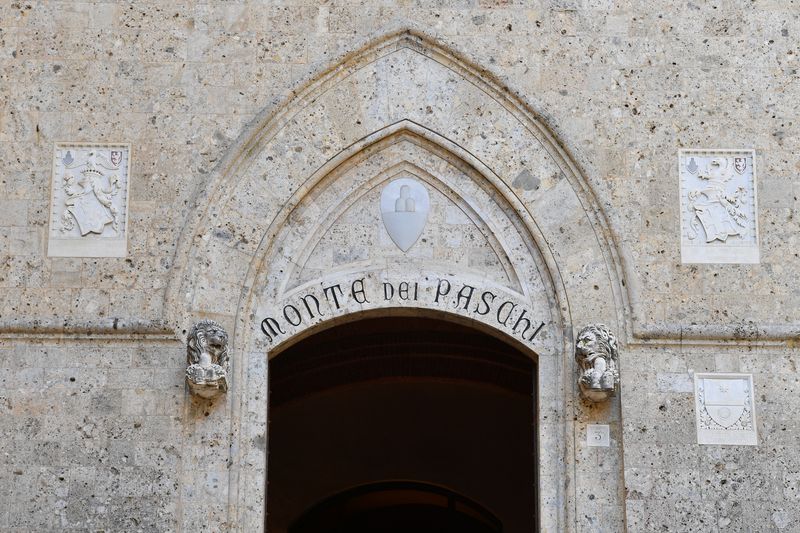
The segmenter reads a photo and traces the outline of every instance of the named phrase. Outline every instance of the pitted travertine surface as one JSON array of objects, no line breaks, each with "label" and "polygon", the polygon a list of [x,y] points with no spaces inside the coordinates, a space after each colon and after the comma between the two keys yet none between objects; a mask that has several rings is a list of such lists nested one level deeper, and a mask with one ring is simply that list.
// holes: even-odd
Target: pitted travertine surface
[{"label": "pitted travertine surface", "polygon": [[[185,327],[190,319],[215,318],[233,333],[257,306],[244,303],[264,256],[256,256],[281,227],[269,226],[290,200],[316,194],[299,186],[345,147],[392,124],[410,119],[486,162],[527,212],[505,206],[509,220],[529,220],[542,234],[537,275],[523,280],[554,304],[550,315],[565,314],[565,339],[589,322],[610,321],[620,337],[621,396],[604,406],[576,404],[570,353],[542,358],[542,375],[564,379],[546,392],[542,411],[567,429],[541,449],[563,450],[568,480],[546,478],[542,482],[571,487],[542,506],[565,511],[559,525],[573,531],[794,531],[799,520],[800,430],[796,425],[800,318],[798,235],[798,45],[800,14],[792,2],[689,2],[456,0],[348,2],[274,1],[254,2],[7,2],[0,3],[0,436],[0,531],[253,531],[263,515],[266,356],[249,345],[234,347],[232,393],[212,405],[191,399],[183,388]],[[761,263],[752,265],[681,264],[677,156],[680,148],[752,148],[756,150]],[[48,258],[47,237],[53,146],[55,142],[131,144],[128,255],[123,258]],[[695,445],[692,372],[753,372],[759,432],[756,448]],[[522,125],[523,109],[511,111],[420,44],[356,69],[347,55],[406,27],[438,43],[528,107],[550,129],[589,189],[573,193],[570,169]],[[507,232],[483,220],[468,231],[491,232],[465,256],[457,244],[471,238],[454,231],[432,237],[431,254],[515,288],[508,273],[522,247],[494,245]],[[294,282],[306,283],[334,264],[386,256],[336,255],[338,227],[362,223],[358,203],[315,242]],[[289,106],[310,81],[341,60],[351,69],[312,106]],[[583,447],[587,423],[610,423],[612,448]],[[292,109],[270,142],[246,144],[272,114]],[[428,161],[422,169],[445,173],[448,167]],[[547,271],[561,279],[548,289]],[[180,252],[181,237],[192,252]]]},{"label": "pitted travertine surface", "polygon": [[[172,253],[195,187],[214,167],[256,112],[272,109],[321,68],[374,36],[403,25],[423,29],[494,75],[544,117],[582,169],[604,207],[621,248],[629,257],[631,282],[640,289],[633,303],[642,325],[699,323],[777,325],[799,320],[786,279],[797,262],[791,244],[796,229],[792,145],[796,84],[791,83],[797,13],[780,2],[738,6],[680,3],[651,10],[642,3],[522,2],[437,2],[425,7],[376,2],[368,5],[253,2],[236,3],[142,2],[133,3],[11,2],[0,7],[4,68],[0,162],[3,170],[2,249],[7,257],[2,274],[4,288],[3,321],[84,321],[98,317],[161,318],[163,290],[169,278]],[[43,259],[52,142],[68,139],[133,142],[130,253],[127,259],[77,260]],[[762,263],[756,267],[679,265],[676,149],[708,146],[756,147],[761,174]],[[433,94],[425,105],[458,106],[458,101]],[[551,177],[545,172],[534,172],[528,186]],[[491,128],[480,131],[491,147]],[[340,102],[345,115],[350,102]]]}]

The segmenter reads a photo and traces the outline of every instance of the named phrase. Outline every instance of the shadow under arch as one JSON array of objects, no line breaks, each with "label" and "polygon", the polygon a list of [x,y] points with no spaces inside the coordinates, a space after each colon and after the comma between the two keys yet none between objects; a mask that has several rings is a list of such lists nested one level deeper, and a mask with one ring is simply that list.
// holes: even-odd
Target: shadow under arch
[{"label": "shadow under arch", "polygon": [[409,531],[409,525],[398,522],[414,511],[420,514],[420,520],[425,520],[432,531],[441,532],[446,528],[463,533],[503,533],[502,524],[492,512],[473,500],[448,488],[427,483],[401,480],[393,480],[356,486],[331,496],[312,507],[289,527],[288,533],[320,533],[333,531],[339,533],[365,531],[372,525],[390,522],[397,532]]},{"label": "shadow under arch", "polygon": [[452,311],[422,307],[403,307],[395,306],[350,313],[346,314],[334,320],[319,322],[312,327],[294,335],[269,350],[267,359],[271,360],[279,356],[296,344],[314,335],[339,326],[368,319],[400,317],[416,317],[437,320],[469,327],[505,343],[524,354],[534,362],[538,361],[538,354],[527,345],[502,330],[468,318]]},{"label": "shadow under arch", "polygon": [[[363,318],[311,335],[270,361],[270,416],[268,492],[272,507],[268,507],[267,532],[278,533],[429,531],[427,520],[438,520],[436,533],[527,533],[538,530],[538,431],[536,365],[525,352],[470,326],[443,321],[441,313],[434,318],[412,316]],[[409,504],[429,504],[439,502],[436,509],[409,508]],[[458,507],[462,514],[445,513]]]}]

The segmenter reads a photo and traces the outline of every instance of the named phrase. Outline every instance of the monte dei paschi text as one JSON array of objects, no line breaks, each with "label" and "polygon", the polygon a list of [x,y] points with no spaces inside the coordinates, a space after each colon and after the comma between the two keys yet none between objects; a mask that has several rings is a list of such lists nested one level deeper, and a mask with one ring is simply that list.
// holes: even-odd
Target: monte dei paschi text
[{"label": "monte dei paschi text", "polygon": [[437,278],[433,284],[425,286],[418,281],[410,282],[375,281],[365,276],[346,283],[321,284],[319,289],[292,298],[282,308],[281,312],[263,319],[260,327],[270,344],[292,329],[302,327],[325,319],[325,317],[358,311],[373,306],[377,308],[391,306],[393,302],[404,307],[412,307],[416,301],[425,307],[438,307],[444,310],[495,323],[522,340],[532,342],[546,324],[542,321],[535,321],[530,311],[517,301],[501,296],[497,290],[482,289],[472,285],[445,278]]}]

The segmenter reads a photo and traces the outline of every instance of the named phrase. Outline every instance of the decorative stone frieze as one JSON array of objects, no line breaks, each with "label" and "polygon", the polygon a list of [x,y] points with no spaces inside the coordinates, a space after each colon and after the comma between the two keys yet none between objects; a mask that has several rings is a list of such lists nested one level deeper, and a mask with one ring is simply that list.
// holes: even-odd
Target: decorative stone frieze
[{"label": "decorative stone frieze", "polygon": [[127,252],[127,226],[130,156],[130,144],[55,144],[51,190],[48,256],[61,257],[124,257]]},{"label": "decorative stone frieze", "polygon": [[228,383],[227,379],[229,367],[228,346],[228,336],[224,329],[217,322],[210,320],[203,320],[194,325],[187,338],[187,359],[186,382],[192,394],[208,399],[216,397],[228,391]]},{"label": "decorative stone frieze", "polygon": [[681,212],[681,254],[683,263],[758,263],[760,259],[758,237],[755,159],[753,150],[682,150],[679,156]]},{"label": "decorative stone frieze", "polygon": [[583,397],[594,402],[604,401],[615,394],[619,382],[618,361],[618,347],[615,335],[604,324],[590,324],[582,329],[577,337],[575,355],[578,365],[578,383]]},{"label": "decorative stone frieze", "polygon": [[699,373],[694,375],[695,395],[695,407],[698,444],[757,445],[757,431],[754,405],[753,374],[741,374]]}]

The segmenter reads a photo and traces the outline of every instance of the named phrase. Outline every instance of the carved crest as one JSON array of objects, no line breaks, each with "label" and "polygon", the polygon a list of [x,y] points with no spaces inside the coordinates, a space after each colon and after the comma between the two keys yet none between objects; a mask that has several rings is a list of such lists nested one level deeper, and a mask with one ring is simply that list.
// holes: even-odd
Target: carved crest
[{"label": "carved crest", "polygon": [[65,145],[56,145],[52,189],[52,214],[49,235],[48,255],[61,256],[122,256],[125,252],[125,225],[127,201],[128,166],[126,162],[129,148],[125,145]]},{"label": "carved crest", "polygon": [[752,374],[727,373],[695,373],[694,377],[697,442],[701,444],[720,444],[757,445],[757,428],[754,401],[753,378]]},{"label": "carved crest", "polygon": [[426,188],[417,180],[410,178],[401,178],[393,181],[384,188],[381,195],[381,212],[384,225],[391,239],[403,252],[407,252],[420,237],[426,224],[427,218],[430,208],[430,199]]},{"label": "carved crest", "polygon": [[712,150],[689,149],[680,151],[681,227],[681,257],[683,263],[758,263],[760,257],[758,239],[757,194],[754,151],[745,149],[737,150]]},{"label": "carved crest", "polygon": [[691,221],[689,239],[694,240],[699,234],[700,226],[704,230],[707,244],[716,240],[724,242],[731,236],[737,236],[742,234],[743,229],[747,227],[747,215],[741,207],[746,201],[746,191],[742,186],[732,191],[727,191],[727,185],[732,177],[730,159],[723,157],[716,157],[709,161],[705,172],[697,176],[708,184],[704,187],[688,191],[688,208],[694,215]]},{"label": "carved crest", "polygon": [[[701,397],[704,413],[712,421],[722,428],[729,429],[749,422],[742,420],[744,415],[749,412],[749,405],[750,393],[747,381],[740,379],[720,379],[704,378],[698,385],[698,393]],[[705,422],[710,429],[715,426],[710,422]]]},{"label": "carved crest", "polygon": [[696,162],[694,158],[690,158],[690,159],[686,166],[688,172],[693,175],[697,174],[699,167]]},{"label": "carved crest", "polygon": [[86,169],[81,174],[81,178],[77,180],[72,174],[64,175],[63,186],[66,194],[65,203],[65,210],[62,216],[62,232],[72,230],[76,221],[82,236],[92,233],[101,234],[107,224],[111,224],[114,229],[118,229],[118,212],[111,199],[121,191],[118,181],[114,176],[106,180],[102,173],[93,169]]},{"label": "carved crest", "polygon": [[738,174],[742,174],[745,172],[747,164],[747,159],[744,157],[734,157],[734,168]]}]

